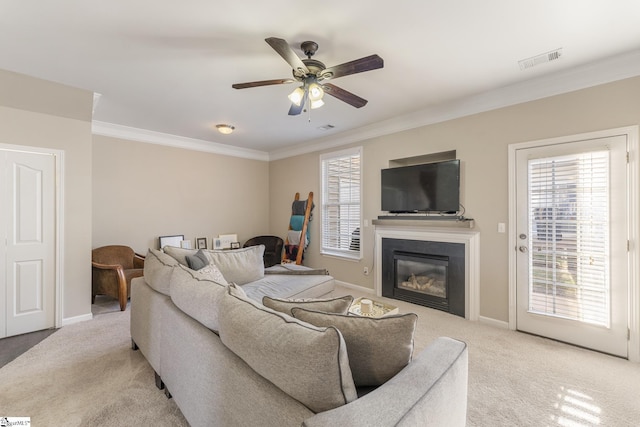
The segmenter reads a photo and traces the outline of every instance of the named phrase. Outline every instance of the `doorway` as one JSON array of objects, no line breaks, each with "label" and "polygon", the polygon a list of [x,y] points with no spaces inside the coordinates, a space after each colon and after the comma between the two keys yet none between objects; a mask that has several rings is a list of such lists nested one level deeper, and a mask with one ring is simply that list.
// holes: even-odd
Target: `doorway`
[{"label": "doorway", "polygon": [[511,313],[510,326],[515,329],[623,357],[629,358],[630,319],[633,308],[629,303],[632,290],[629,238],[632,221],[630,205],[631,183],[628,164],[629,135],[613,132],[578,136],[520,144],[510,147],[512,176],[511,189],[513,255],[512,260]]}]

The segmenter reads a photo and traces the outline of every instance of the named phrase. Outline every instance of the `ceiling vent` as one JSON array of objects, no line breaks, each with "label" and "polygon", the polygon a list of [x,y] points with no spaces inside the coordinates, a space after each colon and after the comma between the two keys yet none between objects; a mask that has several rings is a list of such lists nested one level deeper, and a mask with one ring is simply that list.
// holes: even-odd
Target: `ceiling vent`
[{"label": "ceiling vent", "polygon": [[334,128],[335,128],[335,126],[330,124],[326,124],[326,125],[318,127],[319,130],[325,131],[330,130]]},{"label": "ceiling vent", "polygon": [[527,69],[543,63],[554,61],[558,59],[562,56],[562,48],[558,48],[558,49],[542,54],[529,58],[518,61],[521,70]]}]

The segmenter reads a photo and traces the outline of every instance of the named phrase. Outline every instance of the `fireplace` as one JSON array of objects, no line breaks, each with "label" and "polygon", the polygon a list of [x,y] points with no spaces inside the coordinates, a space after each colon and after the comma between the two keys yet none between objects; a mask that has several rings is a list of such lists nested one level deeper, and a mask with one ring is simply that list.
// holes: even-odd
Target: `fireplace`
[{"label": "fireplace", "polygon": [[382,296],[401,300],[448,312],[465,318],[465,244],[459,243],[382,238]]}]

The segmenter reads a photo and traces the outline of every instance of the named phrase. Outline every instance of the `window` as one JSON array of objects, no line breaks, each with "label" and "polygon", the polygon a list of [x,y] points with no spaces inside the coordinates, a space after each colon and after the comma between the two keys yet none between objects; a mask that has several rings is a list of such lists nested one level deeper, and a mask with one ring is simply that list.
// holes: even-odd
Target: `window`
[{"label": "window", "polygon": [[361,147],[357,147],[338,152],[328,153],[320,157],[321,165],[321,237],[321,253],[336,256],[355,259],[361,259],[360,231],[361,227]]}]

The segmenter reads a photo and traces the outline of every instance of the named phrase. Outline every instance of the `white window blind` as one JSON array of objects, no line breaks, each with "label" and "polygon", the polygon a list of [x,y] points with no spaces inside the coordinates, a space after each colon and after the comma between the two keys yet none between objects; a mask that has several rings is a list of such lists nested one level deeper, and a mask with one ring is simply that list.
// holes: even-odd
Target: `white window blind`
[{"label": "white window blind", "polygon": [[537,313],[571,319],[608,327],[610,322],[609,223],[609,151],[599,151],[573,155],[539,159],[529,161],[529,227],[530,245],[529,270],[530,274],[529,311]]},{"label": "white window blind", "polygon": [[321,176],[322,190],[321,211],[322,215],[321,226],[321,253],[332,255],[359,259],[361,255],[360,244],[361,210],[361,147],[346,150],[321,156]]}]

